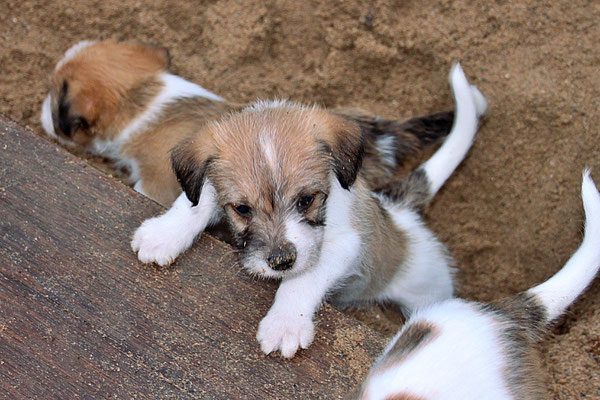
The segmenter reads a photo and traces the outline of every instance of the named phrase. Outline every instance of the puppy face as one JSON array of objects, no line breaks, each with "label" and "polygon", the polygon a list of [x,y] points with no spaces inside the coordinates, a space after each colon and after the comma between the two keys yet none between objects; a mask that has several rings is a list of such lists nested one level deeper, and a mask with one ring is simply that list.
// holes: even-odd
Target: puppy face
[{"label": "puppy face", "polygon": [[148,101],[151,94],[144,91],[145,83],[150,81],[168,66],[169,58],[166,50],[156,47],[126,42],[117,43],[113,39],[99,42],[87,41],[78,43],[66,52],[64,57],[57,64],[51,77],[50,92],[43,103],[41,121],[47,133],[68,145],[77,145],[88,147],[95,138],[108,139],[117,134],[126,124]]},{"label": "puppy face", "polygon": [[326,224],[327,199],[333,184],[348,189],[353,183],[360,167],[363,144],[358,126],[322,110],[283,103],[277,103],[271,106],[263,104],[250,108],[219,123],[211,124],[196,136],[174,148],[172,160],[175,171],[189,199],[196,205],[204,179],[209,179],[217,191],[220,204],[236,238],[243,265],[252,273],[276,278],[300,272],[308,268],[318,260]]}]

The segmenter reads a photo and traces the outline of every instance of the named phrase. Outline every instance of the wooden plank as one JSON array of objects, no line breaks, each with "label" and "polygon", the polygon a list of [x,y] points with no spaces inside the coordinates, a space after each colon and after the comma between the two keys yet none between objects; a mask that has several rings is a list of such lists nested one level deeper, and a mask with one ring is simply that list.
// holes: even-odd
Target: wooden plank
[{"label": "wooden plank", "polygon": [[384,338],[326,305],[318,315],[319,322],[314,344],[291,360],[262,355],[255,338],[256,327],[270,306],[277,283],[254,280],[242,272],[231,247],[205,234],[172,268],[161,270],[140,264],[129,247],[130,238],[135,228],[145,219],[162,211],[160,206],[105,176],[60,148],[0,116],[0,395],[11,399],[140,398],[264,399],[285,398],[340,398],[359,381],[383,346]]}]

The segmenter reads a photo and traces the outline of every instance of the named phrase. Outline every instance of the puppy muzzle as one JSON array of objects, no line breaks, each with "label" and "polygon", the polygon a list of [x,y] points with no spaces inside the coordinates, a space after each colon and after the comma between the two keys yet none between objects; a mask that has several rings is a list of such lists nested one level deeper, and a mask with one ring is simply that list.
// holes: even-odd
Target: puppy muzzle
[{"label": "puppy muzzle", "polygon": [[267,262],[270,268],[276,271],[282,271],[289,270],[293,265],[296,259],[297,253],[294,245],[290,243],[286,243],[286,244],[278,246],[278,248],[271,252],[267,257]]}]

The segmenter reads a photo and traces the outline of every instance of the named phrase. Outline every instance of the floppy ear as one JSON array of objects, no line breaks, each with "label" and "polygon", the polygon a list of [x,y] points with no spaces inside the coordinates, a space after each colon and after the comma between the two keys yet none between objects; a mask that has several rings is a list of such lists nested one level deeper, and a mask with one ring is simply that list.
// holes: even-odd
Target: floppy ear
[{"label": "floppy ear", "polygon": [[177,179],[186,195],[195,207],[199,202],[202,188],[206,177],[207,171],[212,161],[216,157],[214,144],[207,133],[202,131],[197,134],[183,141],[171,150],[171,163]]},{"label": "floppy ear", "polygon": [[362,161],[364,150],[364,137],[360,128],[357,124],[334,115],[330,114],[327,122],[325,131],[320,135],[320,140],[324,146],[326,152],[330,158],[334,172],[341,185],[344,189],[348,189],[354,182],[362,165]]}]

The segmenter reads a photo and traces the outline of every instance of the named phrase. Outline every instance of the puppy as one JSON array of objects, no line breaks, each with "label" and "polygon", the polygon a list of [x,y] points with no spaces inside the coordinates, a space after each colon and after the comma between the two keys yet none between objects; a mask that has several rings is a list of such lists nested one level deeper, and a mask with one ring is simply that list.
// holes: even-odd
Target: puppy
[{"label": "puppy", "polygon": [[128,171],[130,182],[136,190],[166,206],[170,205],[182,191],[171,169],[169,150],[208,121],[240,108],[197,85],[167,72],[170,57],[165,49],[136,43],[107,40],[103,41],[82,41],[71,47],[57,64],[51,77],[51,89],[42,106],[41,119],[43,130],[66,146],[79,146],[93,154],[101,155],[115,162],[116,166]]},{"label": "puppy", "polygon": [[145,221],[136,232],[131,245],[142,262],[166,265],[191,245],[195,237],[207,226],[222,218],[227,220],[236,239],[242,264],[252,274],[281,280],[273,305],[258,327],[257,338],[266,354],[279,350],[284,357],[292,357],[299,347],[307,348],[314,337],[313,316],[323,300],[330,296],[342,304],[381,301],[393,301],[408,311],[452,296],[453,288],[449,257],[445,248],[424,225],[416,211],[434,195],[467,153],[477,129],[479,115],[486,109],[485,100],[476,88],[469,85],[460,67],[456,65],[450,75],[456,101],[456,115],[452,131],[440,149],[423,165],[400,183],[402,189],[376,193],[370,189],[360,165],[366,142],[359,124],[322,109],[285,102],[260,102],[221,121],[207,124],[204,129],[175,148],[172,158],[173,166],[184,191],[165,214]]},{"label": "puppy", "polygon": [[415,312],[402,329],[391,341],[364,381],[356,398],[364,400],[389,399],[541,399],[547,397],[540,371],[539,353],[534,347],[551,322],[560,315],[583,291],[593,279],[600,267],[600,196],[589,175],[589,171],[584,171],[582,193],[586,217],[585,236],[581,246],[561,270],[547,281],[513,297],[490,304],[483,304],[456,299],[452,299]]},{"label": "puppy", "polygon": [[[167,72],[170,57],[165,49],[136,43],[106,40],[102,41],[83,41],[70,48],[56,66],[51,77],[51,89],[42,106],[41,118],[42,126],[49,135],[67,146],[78,146],[93,154],[101,155],[115,162],[116,166],[127,171],[130,182],[135,189],[165,206],[170,206],[182,191],[171,168],[170,150],[187,137],[199,131],[208,121],[219,119],[232,112],[239,111],[246,106],[229,102],[197,85]],[[401,123],[374,117],[360,111],[339,109],[334,111],[341,117],[359,124],[366,137],[365,152],[368,168],[368,180],[374,187],[389,180],[408,155],[448,133],[452,124],[453,113],[445,112],[417,118]]]}]

